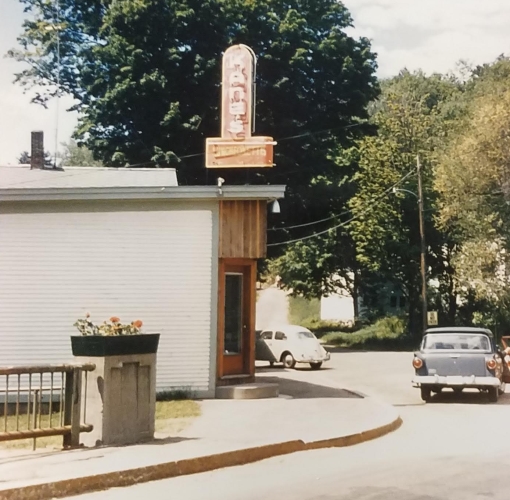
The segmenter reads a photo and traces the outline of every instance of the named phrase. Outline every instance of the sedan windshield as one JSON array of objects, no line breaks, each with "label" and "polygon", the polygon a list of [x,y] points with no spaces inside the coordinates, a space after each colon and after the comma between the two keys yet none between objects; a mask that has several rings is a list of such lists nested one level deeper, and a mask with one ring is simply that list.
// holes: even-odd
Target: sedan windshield
[{"label": "sedan windshield", "polygon": [[303,331],[297,333],[298,339],[306,339],[315,338],[313,334],[314,333]]},{"label": "sedan windshield", "polygon": [[423,342],[423,349],[432,350],[477,350],[490,351],[490,344],[489,339],[487,336],[480,334],[453,334],[427,334]]}]

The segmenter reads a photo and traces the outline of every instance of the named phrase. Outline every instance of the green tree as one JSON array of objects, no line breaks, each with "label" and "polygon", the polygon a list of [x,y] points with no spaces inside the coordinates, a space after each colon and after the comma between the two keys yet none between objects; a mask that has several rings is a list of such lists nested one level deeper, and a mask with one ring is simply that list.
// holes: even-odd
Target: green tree
[{"label": "green tree", "polygon": [[435,180],[435,187],[440,194],[440,221],[443,227],[458,235],[460,246],[456,261],[456,278],[463,289],[473,292],[476,298],[496,303],[510,293],[508,266],[510,262],[508,258],[510,227],[510,211],[508,203],[510,199],[510,133],[510,86],[508,78],[510,74],[510,61],[500,57],[494,64],[476,68],[466,86],[467,111],[456,134],[449,142],[448,148],[440,158]]},{"label": "green tree", "polygon": [[79,145],[75,140],[71,139],[68,143],[62,143],[63,151],[61,157],[61,166],[75,166],[98,167],[102,166],[102,163],[94,159],[93,154],[86,146]]},{"label": "green tree", "polygon": [[[19,50],[11,51],[11,55],[30,66],[17,75],[19,84],[38,87],[37,101],[45,103],[47,99],[60,93],[67,93],[74,97],[81,119],[76,135],[104,165],[142,164],[178,166],[180,183],[213,183],[219,174],[229,183],[286,183],[290,187],[283,212],[286,222],[315,220],[334,208],[324,193],[331,193],[324,179],[337,175],[334,151],[339,147],[346,148],[365,133],[366,106],[378,94],[375,57],[366,38],[355,40],[344,32],[353,23],[345,6],[336,0],[125,0],[61,0],[58,18],[52,3],[45,0],[21,0],[34,19],[25,22]],[[234,43],[245,43],[253,48],[258,57],[257,104],[257,134],[270,135],[280,140],[275,153],[276,168],[257,171],[205,171],[203,155],[205,137],[219,135],[220,70],[222,51]],[[58,33],[61,58],[56,56]]]},{"label": "green tree", "polygon": [[[21,164],[30,164],[31,160],[31,157],[29,152],[27,151],[23,151],[18,158],[18,163]],[[49,151],[44,152],[44,166],[49,167],[53,167],[54,165],[54,160],[51,155]]]},{"label": "green tree", "polygon": [[[378,129],[378,136],[364,138],[359,144],[360,168],[356,176],[357,192],[350,202],[354,219],[350,226],[356,249],[365,288],[370,288],[371,282],[392,284],[402,290],[408,297],[411,328],[418,332],[418,306],[420,299],[420,241],[417,193],[416,158],[420,155],[425,206],[424,212],[427,253],[428,277],[440,280],[440,291],[437,306],[452,320],[456,313],[456,292],[451,261],[457,243],[448,233],[438,229],[434,216],[437,210],[437,195],[432,186],[437,153],[445,139],[447,133],[460,112],[458,107],[452,104],[458,99],[461,89],[457,81],[436,75],[429,77],[420,72],[414,74],[404,71],[398,76],[383,83],[382,96],[373,106],[373,121]],[[394,186],[409,191],[391,191]]]}]

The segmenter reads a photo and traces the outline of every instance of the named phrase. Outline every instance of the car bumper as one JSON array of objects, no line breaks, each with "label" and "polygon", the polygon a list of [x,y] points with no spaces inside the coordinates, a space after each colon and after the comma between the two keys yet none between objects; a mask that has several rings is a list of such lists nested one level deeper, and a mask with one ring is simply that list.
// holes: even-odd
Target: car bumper
[{"label": "car bumper", "polygon": [[436,385],[446,387],[498,387],[501,385],[501,381],[496,377],[477,377],[473,375],[471,376],[447,376],[432,375],[428,376],[415,376],[412,381],[414,387],[418,387],[422,385]]},{"label": "car bumper", "polygon": [[325,356],[321,357],[309,357],[298,359],[296,359],[296,363],[317,363],[322,362],[329,361],[331,356],[328,352]]}]

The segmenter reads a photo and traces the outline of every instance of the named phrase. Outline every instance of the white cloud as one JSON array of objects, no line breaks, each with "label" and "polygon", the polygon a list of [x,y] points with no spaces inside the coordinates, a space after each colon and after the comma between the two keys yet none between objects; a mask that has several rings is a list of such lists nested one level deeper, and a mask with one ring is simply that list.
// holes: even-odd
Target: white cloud
[{"label": "white cloud", "polygon": [[460,59],[479,64],[492,61],[501,53],[510,53],[510,2],[504,0],[432,0],[343,0],[354,19],[354,34],[366,36],[372,40],[374,50],[378,53],[379,71],[380,76],[391,76],[404,67],[411,69],[421,68],[427,72],[445,72],[454,69]]}]

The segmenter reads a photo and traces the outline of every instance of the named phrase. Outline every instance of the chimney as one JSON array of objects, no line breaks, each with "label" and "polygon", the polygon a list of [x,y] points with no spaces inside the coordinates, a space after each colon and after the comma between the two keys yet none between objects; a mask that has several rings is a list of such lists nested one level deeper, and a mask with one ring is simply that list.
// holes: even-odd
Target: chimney
[{"label": "chimney", "polygon": [[31,134],[31,155],[30,157],[31,169],[44,169],[44,138],[43,131],[33,131]]}]

